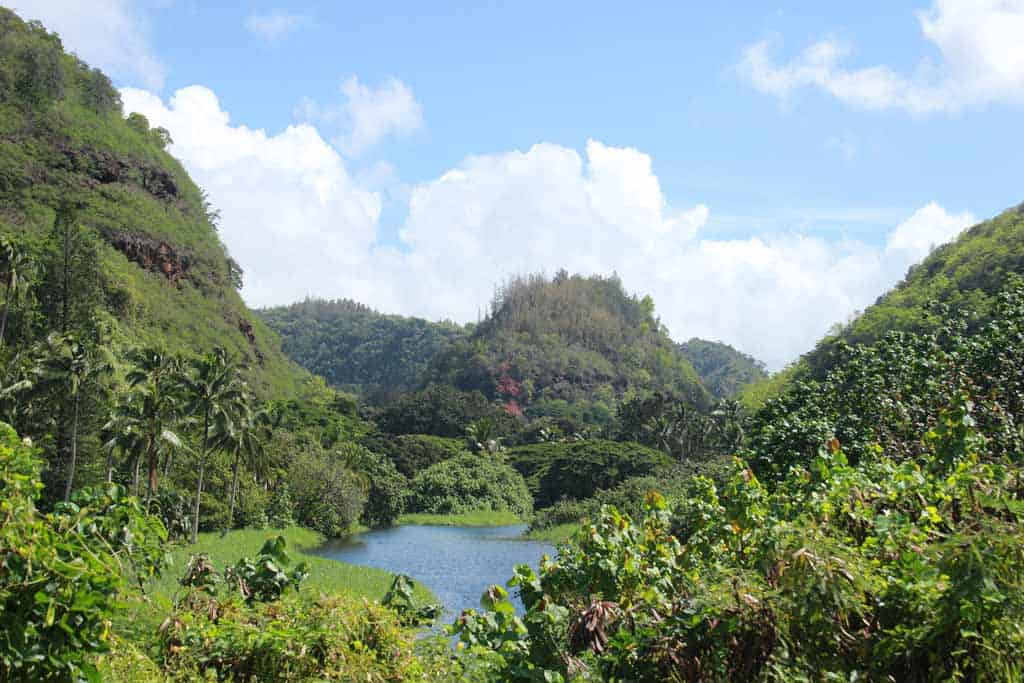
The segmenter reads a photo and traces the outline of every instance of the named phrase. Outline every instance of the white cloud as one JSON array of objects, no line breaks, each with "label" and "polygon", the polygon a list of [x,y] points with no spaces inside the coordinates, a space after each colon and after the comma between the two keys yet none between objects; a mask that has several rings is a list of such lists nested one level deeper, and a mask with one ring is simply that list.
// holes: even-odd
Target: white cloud
[{"label": "white cloud", "polygon": [[112,77],[140,84],[148,88],[158,90],[162,88],[165,75],[165,67],[154,55],[149,44],[146,26],[134,10],[129,0],[91,0],[87,3],[80,0],[14,0],[14,10],[25,20],[40,20],[47,29],[58,33],[66,47],[92,66],[101,68]]},{"label": "white cloud", "polygon": [[901,260],[911,263],[917,262],[929,254],[932,249],[957,237],[963,229],[977,222],[974,216],[969,212],[950,214],[933,201],[918,210],[911,216],[897,226],[888,236],[886,244],[886,253],[890,255],[897,254],[901,255]]},{"label": "white cloud", "polygon": [[370,88],[360,82],[355,75],[343,80],[341,90],[345,102],[337,106],[324,108],[309,98],[304,99],[296,109],[296,116],[304,120],[317,122],[343,130],[336,142],[349,156],[357,157],[386,137],[392,135],[408,135],[423,127],[422,107],[408,86],[394,77],[388,78],[376,88]]},{"label": "white cloud", "polygon": [[244,22],[245,29],[257,37],[268,42],[273,42],[283,38],[297,30],[307,21],[303,15],[278,11],[268,11],[266,12],[254,12],[247,16]]},{"label": "white cloud", "polygon": [[166,105],[155,95],[135,89],[121,89],[126,112],[139,111],[154,125],[171,130],[174,141],[171,152],[183,161],[195,180],[207,191],[222,214],[221,237],[246,271],[245,298],[254,303],[280,302],[341,288],[351,272],[367,272],[366,262],[375,239],[381,204],[379,196],[354,184],[337,152],[309,125],[291,126],[275,136],[232,123],[213,92],[199,85],[178,90]]},{"label": "white cloud", "polygon": [[884,245],[829,240],[797,234],[720,241],[700,234],[712,212],[702,203],[683,210],[668,205],[648,154],[588,140],[584,152],[545,142],[525,150],[470,157],[436,178],[408,189],[408,215],[399,232],[401,244],[380,243],[381,189],[401,185],[393,168],[380,164],[351,176],[341,157],[311,125],[295,125],[275,135],[233,124],[210,90],[195,86],[178,91],[167,104],[143,90],[123,90],[127,111],[137,110],[171,131],[177,155],[222,211],[221,236],[246,270],[245,298],[254,305],[287,303],[308,295],[353,298],[388,312],[471,321],[487,303],[494,284],[515,273],[558,270],[607,274],[617,270],[628,290],[653,296],[662,318],[677,340],[697,336],[728,341],[777,368],[807,349],[834,323],[865,307],[903,275],[909,265],[974,220],[970,214],[951,214],[932,202],[895,228]]},{"label": "white cloud", "polygon": [[936,0],[930,8],[917,14],[922,34],[942,55],[938,65],[923,60],[913,74],[904,75],[884,64],[852,69],[843,65],[852,52],[848,46],[834,39],[826,39],[813,44],[787,63],[778,63],[772,56],[773,47],[770,41],[762,41],[747,47],[738,69],[761,92],[784,100],[800,88],[817,87],[853,107],[870,110],[902,109],[914,114],[955,113],[967,108],[980,108],[993,103],[1024,104],[1024,52],[1021,41],[1024,30],[1024,0]]}]

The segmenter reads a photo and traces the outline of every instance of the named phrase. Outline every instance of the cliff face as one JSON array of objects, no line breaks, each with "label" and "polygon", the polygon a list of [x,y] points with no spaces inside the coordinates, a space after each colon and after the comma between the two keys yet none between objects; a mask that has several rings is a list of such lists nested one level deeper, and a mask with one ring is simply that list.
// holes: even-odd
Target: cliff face
[{"label": "cliff face", "polygon": [[181,285],[188,276],[188,272],[191,262],[190,256],[179,254],[176,249],[165,241],[152,239],[135,234],[120,232],[116,232],[107,238],[111,245],[118,251],[147,271],[159,273],[175,284]]},{"label": "cliff face", "polygon": [[14,237],[29,252],[38,251],[54,225],[58,209],[73,206],[75,223],[95,239],[103,287],[102,297],[112,324],[112,345],[154,344],[192,355],[222,345],[248,359],[253,387],[265,396],[291,396],[309,375],[281,354],[279,339],[243,303],[236,288],[238,271],[219,238],[208,199],[166,149],[169,137],[165,130],[151,128],[143,116],[122,111],[119,95],[105,75],[65,52],[58,37],[0,7],[0,234]]}]

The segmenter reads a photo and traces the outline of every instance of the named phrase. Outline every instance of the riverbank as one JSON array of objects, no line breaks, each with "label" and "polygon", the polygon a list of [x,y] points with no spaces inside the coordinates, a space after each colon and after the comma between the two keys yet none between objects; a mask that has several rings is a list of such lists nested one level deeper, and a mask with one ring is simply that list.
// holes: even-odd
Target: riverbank
[{"label": "riverbank", "polygon": [[[173,599],[180,587],[178,582],[192,554],[207,553],[216,569],[222,570],[242,557],[255,557],[266,540],[281,534],[286,540],[288,553],[294,563],[306,562],[309,568],[309,578],[302,586],[302,591],[312,595],[323,594],[327,595],[340,594],[380,601],[393,580],[393,574],[380,569],[352,564],[312,554],[327,541],[321,534],[306,528],[293,527],[284,529],[243,529],[231,531],[222,537],[220,532],[200,533],[196,544],[174,544],[170,550],[171,563],[160,576],[145,583],[145,595],[130,597],[114,626],[119,634],[144,634],[149,638],[171,611]],[[422,601],[434,602],[437,598],[421,584],[415,583],[415,595]]]},{"label": "riverbank", "polygon": [[421,526],[453,526],[476,527],[508,526],[522,524],[523,520],[515,514],[510,512],[476,511],[466,513],[445,515],[441,514],[417,513],[403,514],[397,521],[398,526],[408,525]]},{"label": "riverbank", "polygon": [[568,541],[580,527],[580,523],[566,523],[542,529],[530,530],[523,533],[523,538],[530,540],[545,541],[554,544],[559,544]]}]

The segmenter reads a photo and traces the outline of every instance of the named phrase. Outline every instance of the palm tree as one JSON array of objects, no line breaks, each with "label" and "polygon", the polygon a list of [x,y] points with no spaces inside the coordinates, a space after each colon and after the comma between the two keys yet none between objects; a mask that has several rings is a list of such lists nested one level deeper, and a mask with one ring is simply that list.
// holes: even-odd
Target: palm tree
[{"label": "palm tree", "polygon": [[115,452],[120,451],[129,459],[129,468],[133,474],[131,491],[136,497],[139,492],[139,467],[145,448],[145,439],[142,433],[146,421],[141,406],[141,401],[136,400],[136,394],[129,394],[125,399],[113,407],[108,422],[103,425],[101,432],[103,446],[107,453],[106,464],[106,482],[113,482],[114,458]]},{"label": "palm tree", "polygon": [[129,456],[133,474],[133,489],[137,496],[139,488],[139,469],[143,461],[147,462],[148,470],[147,503],[151,503],[157,491],[157,465],[161,454],[185,447],[173,427],[177,418],[173,407],[161,406],[158,398],[151,393],[150,388],[141,388],[131,392],[113,408],[109,421],[102,428],[107,440],[104,445],[108,452],[107,465],[107,481],[112,481],[113,453],[118,450]]},{"label": "palm tree", "polygon": [[191,542],[196,544],[199,522],[200,504],[207,460],[217,443],[216,436],[230,432],[247,399],[247,386],[241,376],[241,369],[237,361],[219,346],[212,352],[191,362],[191,372],[184,374],[181,380],[186,402],[186,412],[194,416],[202,426],[202,440],[199,455],[199,465]]},{"label": "palm tree", "polygon": [[72,412],[70,428],[70,452],[64,496],[65,501],[69,500],[73,485],[77,461],[78,433],[82,392],[97,383],[100,378],[112,371],[112,362],[106,350],[99,346],[91,347],[76,340],[74,336],[51,334],[46,341],[45,352],[37,371],[43,382],[60,387],[72,404]]},{"label": "palm tree", "polygon": [[24,276],[31,267],[31,263],[27,256],[14,242],[7,238],[0,238],[0,281],[4,288],[4,297],[2,313],[0,313],[0,349],[4,345],[7,320],[11,304],[17,300],[23,289]]},{"label": "palm tree", "polygon": [[126,381],[135,391],[138,409],[124,414],[126,419],[137,416],[143,419],[140,432],[143,436],[144,454],[148,473],[147,500],[151,500],[158,487],[159,460],[161,452],[166,452],[169,460],[171,450],[182,446],[181,441],[173,428],[181,416],[180,400],[175,391],[179,385],[181,365],[178,359],[154,348],[135,349],[127,355],[132,364],[126,376]]},{"label": "palm tree", "polygon": [[218,448],[232,456],[232,480],[229,498],[229,516],[224,532],[233,526],[235,505],[237,499],[239,470],[243,462],[249,471],[255,474],[261,474],[265,472],[267,464],[263,441],[259,436],[264,430],[265,414],[263,410],[253,412],[247,405],[243,405],[236,419],[228,432],[219,435]]},{"label": "palm tree", "polygon": [[720,402],[713,408],[711,415],[719,447],[723,449],[726,454],[733,454],[739,449],[743,442],[745,434],[744,429],[744,417],[742,405],[737,400],[725,399]]}]

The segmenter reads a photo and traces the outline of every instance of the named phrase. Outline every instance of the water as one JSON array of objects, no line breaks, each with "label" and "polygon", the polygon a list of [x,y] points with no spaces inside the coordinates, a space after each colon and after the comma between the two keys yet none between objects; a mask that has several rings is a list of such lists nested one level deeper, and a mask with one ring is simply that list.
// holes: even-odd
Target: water
[{"label": "water", "polygon": [[525,563],[537,568],[542,554],[555,555],[554,546],[549,543],[518,538],[526,527],[522,525],[494,527],[421,526],[411,525],[366,532],[349,538],[331,541],[320,550],[321,555],[349,563],[379,568],[394,573],[404,573],[428,587],[446,608],[442,623],[449,623],[465,608],[479,608],[479,598],[490,584],[504,585],[511,576],[514,565]]}]

